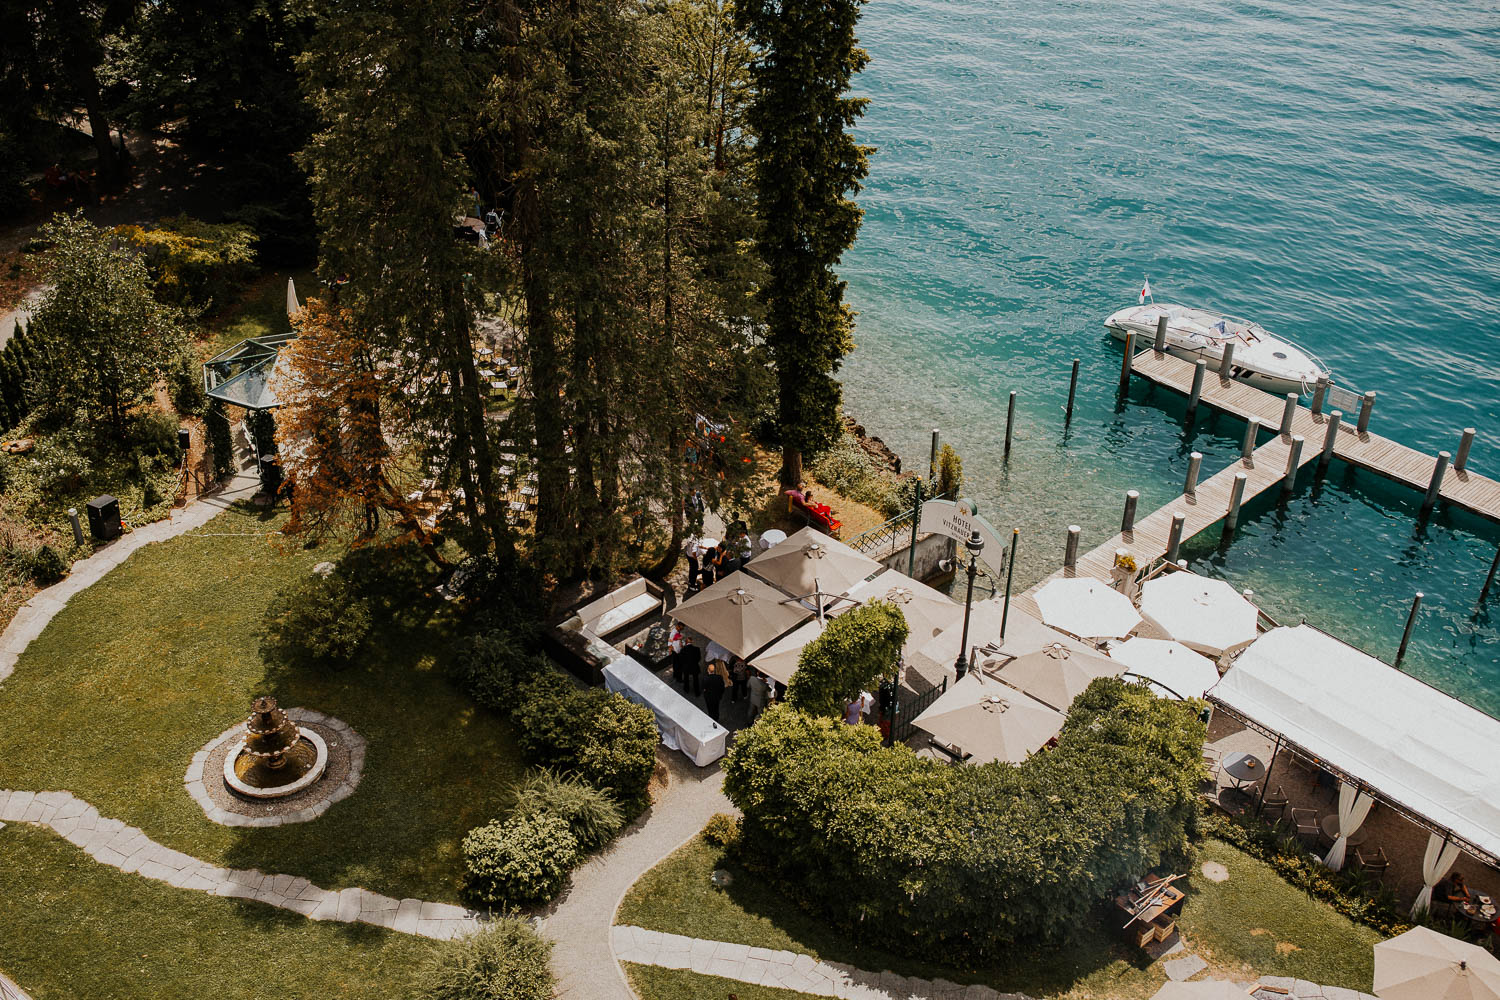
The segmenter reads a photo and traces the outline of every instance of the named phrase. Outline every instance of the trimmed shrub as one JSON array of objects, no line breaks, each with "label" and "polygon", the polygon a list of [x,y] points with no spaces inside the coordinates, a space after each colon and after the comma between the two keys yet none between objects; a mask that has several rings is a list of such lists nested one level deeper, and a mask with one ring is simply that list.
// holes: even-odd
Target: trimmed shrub
[{"label": "trimmed shrub", "polygon": [[417,1000],[552,1000],[556,992],[556,983],[549,964],[551,944],[535,932],[526,921],[508,915],[491,921],[473,933],[445,944],[418,972],[413,997]]},{"label": "trimmed shrub", "polygon": [[475,903],[494,907],[528,906],[547,902],[558,893],[579,856],[579,846],[566,820],[550,814],[513,816],[502,822],[493,822],[470,831],[462,843],[465,862],[465,892]]},{"label": "trimmed shrub", "polygon": [[905,746],[882,748],[876,727],[850,726],[776,705],[739,736],[724,765],[726,794],[744,813],[739,851],[746,864],[771,874],[805,906],[844,931],[907,954],[949,954],[967,961],[985,961],[1016,941],[1065,937],[1099,901],[1149,870],[1187,864],[1200,813],[1196,790],[1203,775],[1201,748],[1205,732],[1195,704],[1156,699],[1146,687],[1108,678],[1095,681],[1076,699],[1056,747],[1018,763],[955,767],[922,759]]},{"label": "trimmed shrub", "polygon": [[174,464],[179,457],[178,438],[179,423],[174,417],[154,409],[141,412],[132,417],[128,433],[139,454],[149,456],[164,456]]},{"label": "trimmed shrub", "polygon": [[313,576],[280,592],[267,609],[262,629],[261,654],[268,661],[294,666],[347,666],[352,660],[371,630],[371,617],[367,603],[354,596],[340,576],[330,575],[326,577]]},{"label": "trimmed shrub", "polygon": [[579,771],[583,778],[598,787],[612,793],[628,819],[634,819],[650,805],[648,786],[656,764],[656,747],[660,737],[654,714],[646,707],[632,703],[619,694],[611,694],[602,702],[590,723],[578,760]]},{"label": "trimmed shrub", "polygon": [[208,398],[204,389],[201,372],[197,365],[186,360],[170,372],[168,382],[168,389],[174,408],[184,417],[197,415],[203,412],[208,402]]},{"label": "trimmed shrub", "polygon": [[68,571],[69,563],[56,548],[50,545],[43,545],[33,549],[11,548],[6,551],[6,563],[13,572],[30,579],[39,585],[46,586],[61,580]]},{"label": "trimmed shrub", "polygon": [[154,292],[161,301],[206,306],[215,300],[226,301],[236,286],[248,278],[253,271],[255,234],[249,226],[233,223],[208,223],[183,214],[160,221],[156,230],[134,225],[123,225],[116,228],[117,233],[141,249],[154,282]]},{"label": "trimmed shrub", "polygon": [[550,670],[520,684],[512,715],[517,741],[526,756],[536,763],[553,765],[564,770],[575,769],[590,727],[602,703],[609,695],[598,689],[580,689],[556,672]]},{"label": "trimmed shrub", "polygon": [[787,702],[798,709],[812,714],[842,716],[848,701],[894,672],[909,631],[903,614],[893,603],[872,601],[852,609],[829,622],[823,634],[804,647],[787,693]]},{"label": "trimmed shrub", "polygon": [[549,815],[563,819],[569,826],[581,852],[590,853],[600,848],[616,835],[625,823],[619,806],[608,794],[574,776],[558,775],[546,770],[537,770],[530,775],[517,787],[513,816],[531,817]]},{"label": "trimmed shrub", "polygon": [[722,847],[731,847],[738,843],[741,831],[739,819],[724,813],[716,813],[709,820],[700,834],[709,844]]},{"label": "trimmed shrub", "polygon": [[962,461],[959,453],[948,444],[944,444],[939,452],[936,474],[937,480],[936,487],[938,495],[953,499],[957,499],[963,483]]},{"label": "trimmed shrub", "polygon": [[446,664],[448,675],[480,705],[495,711],[511,712],[520,705],[522,684],[551,672],[546,659],[527,651],[512,633],[491,629],[469,635],[459,641]]}]

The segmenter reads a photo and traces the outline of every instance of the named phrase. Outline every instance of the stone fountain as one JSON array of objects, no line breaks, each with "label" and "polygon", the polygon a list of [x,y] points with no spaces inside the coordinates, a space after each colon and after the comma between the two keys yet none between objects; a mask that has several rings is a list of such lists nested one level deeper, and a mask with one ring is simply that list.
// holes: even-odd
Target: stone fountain
[{"label": "stone fountain", "polygon": [[223,774],[226,785],[237,794],[256,799],[282,798],[306,790],[322,777],[328,764],[328,749],[324,740],[315,732],[298,726],[272,697],[260,697],[253,700],[251,713],[244,725],[244,734],[240,748],[229,753],[224,760]]}]

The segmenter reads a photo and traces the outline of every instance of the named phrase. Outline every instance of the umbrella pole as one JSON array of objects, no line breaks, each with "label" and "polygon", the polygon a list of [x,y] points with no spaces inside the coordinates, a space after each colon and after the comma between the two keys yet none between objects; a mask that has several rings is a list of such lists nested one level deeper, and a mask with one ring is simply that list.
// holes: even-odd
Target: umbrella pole
[{"label": "umbrella pole", "polygon": [[1272,754],[1268,763],[1265,776],[1262,782],[1260,794],[1257,799],[1255,810],[1256,816],[1260,816],[1262,811],[1264,798],[1269,789],[1269,781],[1274,769],[1277,757],[1283,745],[1283,738],[1278,735]]},{"label": "umbrella pole", "polygon": [[1011,598],[1011,587],[1014,569],[1016,548],[1020,528],[1014,528],[1008,558],[1005,599],[1003,607],[1000,634],[1000,638],[1002,645],[1005,637],[1008,619],[1009,605]]}]

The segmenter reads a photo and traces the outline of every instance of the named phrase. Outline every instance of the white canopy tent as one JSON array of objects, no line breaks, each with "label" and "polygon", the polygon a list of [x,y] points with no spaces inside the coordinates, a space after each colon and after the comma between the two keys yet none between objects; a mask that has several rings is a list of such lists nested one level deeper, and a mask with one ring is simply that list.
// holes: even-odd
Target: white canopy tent
[{"label": "white canopy tent", "polygon": [[[1430,900],[1431,889],[1453,863],[1458,847],[1493,865],[1500,857],[1500,776],[1492,767],[1500,752],[1499,721],[1308,625],[1270,630],[1244,651],[1208,696],[1209,701],[1257,730],[1316,759],[1348,785],[1384,801],[1431,833],[1424,875],[1427,886],[1418,898],[1419,909]],[[1362,817],[1351,793],[1340,803],[1341,839],[1347,838]],[[1342,822],[1347,811],[1352,825]]]}]

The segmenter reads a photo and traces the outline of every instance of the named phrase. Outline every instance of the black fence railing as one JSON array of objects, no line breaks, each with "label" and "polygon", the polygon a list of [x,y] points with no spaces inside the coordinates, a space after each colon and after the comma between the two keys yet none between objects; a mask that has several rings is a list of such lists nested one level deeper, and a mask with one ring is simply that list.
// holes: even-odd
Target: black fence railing
[{"label": "black fence railing", "polygon": [[914,721],[919,715],[945,692],[948,682],[946,676],[940,685],[906,700],[899,698],[891,731],[892,742],[905,742],[915,730]]}]

